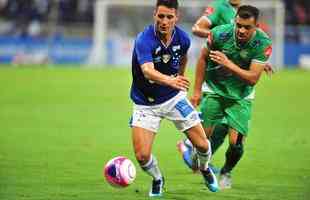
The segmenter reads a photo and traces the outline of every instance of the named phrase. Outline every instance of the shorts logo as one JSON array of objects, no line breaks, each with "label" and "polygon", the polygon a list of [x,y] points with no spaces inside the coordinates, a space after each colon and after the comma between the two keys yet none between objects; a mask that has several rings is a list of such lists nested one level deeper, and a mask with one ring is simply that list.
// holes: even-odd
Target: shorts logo
[{"label": "shorts logo", "polygon": [[188,102],[184,99],[180,101],[176,104],[175,108],[176,106],[176,108],[180,113],[183,117],[186,117],[194,111],[194,110],[188,103]]}]

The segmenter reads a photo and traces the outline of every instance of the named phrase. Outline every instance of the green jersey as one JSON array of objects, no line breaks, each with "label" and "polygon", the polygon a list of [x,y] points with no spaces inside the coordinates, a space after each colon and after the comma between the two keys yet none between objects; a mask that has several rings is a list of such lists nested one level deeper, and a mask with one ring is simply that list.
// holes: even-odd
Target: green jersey
[{"label": "green jersey", "polygon": [[218,1],[213,1],[205,10],[203,15],[206,17],[211,25],[211,28],[215,27],[215,26],[233,23],[236,13],[236,9],[230,4],[228,0],[216,0]]},{"label": "green jersey", "polygon": [[[217,50],[223,52],[230,60],[243,69],[248,70],[252,62],[266,63],[272,52],[271,41],[269,37],[261,29],[257,28],[252,37],[247,43],[241,46],[238,43],[235,34],[235,24],[225,24],[227,25],[218,26],[212,29],[210,36],[205,44],[205,47],[211,50]],[[206,69],[206,74],[205,78],[206,82],[210,88],[214,92],[224,97],[237,100],[246,98],[249,94],[253,91],[254,87],[241,80],[237,75],[233,74],[228,70],[214,62],[210,59],[208,59]]]}]

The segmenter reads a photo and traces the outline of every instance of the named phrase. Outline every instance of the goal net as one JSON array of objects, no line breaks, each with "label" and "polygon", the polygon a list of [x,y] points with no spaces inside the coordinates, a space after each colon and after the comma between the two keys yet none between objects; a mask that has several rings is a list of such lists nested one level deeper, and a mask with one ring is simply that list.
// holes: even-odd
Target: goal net
[{"label": "goal net", "polygon": [[[134,39],[137,33],[143,30],[146,25],[153,23],[152,15],[156,1],[154,0],[143,1],[129,0],[96,0],[94,8],[93,44],[88,61],[88,66],[130,66],[131,60],[131,53]],[[274,68],[278,69],[283,67],[284,20],[285,13],[283,3],[278,0],[243,0],[242,3],[257,6],[261,11],[260,23],[264,29],[268,32],[273,41],[273,54],[270,61]],[[196,37],[191,34],[191,28],[194,23],[201,15],[206,6],[212,1],[208,0],[190,0],[180,0],[180,19],[178,25],[186,30],[190,35],[192,39],[192,45],[189,52],[189,65],[193,66],[195,64],[198,54],[203,42],[203,40]]]}]

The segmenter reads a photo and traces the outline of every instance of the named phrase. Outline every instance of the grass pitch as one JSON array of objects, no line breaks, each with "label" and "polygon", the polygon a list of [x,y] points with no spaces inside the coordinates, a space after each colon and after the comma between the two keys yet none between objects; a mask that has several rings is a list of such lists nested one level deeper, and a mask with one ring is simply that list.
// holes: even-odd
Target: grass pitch
[{"label": "grass pitch", "polygon": [[[9,200],[135,200],[148,199],[147,195],[151,179],[142,172],[135,161],[131,143],[131,134],[128,122],[131,112],[131,103],[129,99],[131,76],[129,69],[114,69],[92,70],[68,68],[53,68],[25,69],[4,67],[0,69],[0,199]],[[183,136],[168,122],[163,123],[154,145],[154,154],[158,157],[160,165],[167,180],[166,185],[167,190],[163,199],[188,200],[204,199],[209,200],[306,200],[310,199],[310,141],[309,130],[310,100],[310,72],[296,70],[279,72],[270,78],[263,77],[257,87],[257,97],[254,105],[253,116],[249,138],[247,138],[245,154],[233,174],[233,189],[214,193],[209,192],[203,185],[200,175],[192,174],[185,166],[176,150],[176,142]],[[102,169],[106,161],[117,155],[124,155],[133,160],[137,168],[137,178],[132,185],[124,189],[114,189],[103,180]],[[213,163],[219,166],[223,165],[225,145],[214,156]]]}]

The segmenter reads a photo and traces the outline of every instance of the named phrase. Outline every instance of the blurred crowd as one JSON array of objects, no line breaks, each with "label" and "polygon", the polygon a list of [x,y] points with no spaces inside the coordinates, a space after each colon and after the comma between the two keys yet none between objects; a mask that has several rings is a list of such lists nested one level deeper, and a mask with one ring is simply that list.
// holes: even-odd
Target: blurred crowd
[{"label": "blurred crowd", "polygon": [[60,24],[71,23],[76,21],[90,23],[93,21],[93,4],[94,0],[0,0],[0,17],[1,23],[0,30],[0,34],[17,35],[38,35],[43,32],[42,28],[42,24],[49,22],[56,22]]},{"label": "blurred crowd", "polygon": [[308,0],[284,0],[286,11],[286,23],[288,24],[295,25],[293,24],[304,25],[310,25],[310,1]]},{"label": "blurred crowd", "polygon": [[[44,34],[44,28],[43,24],[54,22],[61,25],[65,25],[69,23],[82,22],[88,24],[92,24],[94,17],[93,8],[95,0],[0,0],[0,35],[29,35],[34,36]],[[300,26],[307,26],[309,31],[310,27],[310,0],[283,0],[286,10],[286,19],[287,29],[286,31],[287,39],[296,41],[300,40]]]}]

